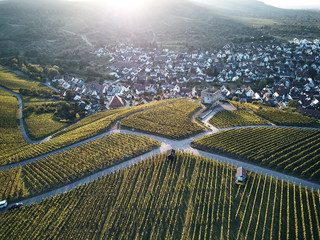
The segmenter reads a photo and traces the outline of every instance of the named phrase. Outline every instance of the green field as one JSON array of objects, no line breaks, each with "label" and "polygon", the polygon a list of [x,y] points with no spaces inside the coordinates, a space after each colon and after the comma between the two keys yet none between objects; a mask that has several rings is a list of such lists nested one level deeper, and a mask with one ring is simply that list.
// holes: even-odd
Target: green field
[{"label": "green field", "polygon": [[166,162],[163,154],[107,176],[66,193],[23,208],[17,211],[10,211],[1,215],[0,226],[0,238],[5,239],[155,239],[306,239],[319,239],[320,228],[319,224],[320,192],[316,192],[270,177],[251,172],[248,173],[248,180],[245,186],[239,186],[234,184],[235,167],[209,159],[178,153],[176,162]]},{"label": "green field", "polygon": [[128,128],[133,128],[145,132],[167,137],[169,138],[178,139],[185,138],[192,135],[203,131],[203,128],[191,121],[190,116],[202,107],[200,104],[186,100],[182,100],[166,106],[161,106],[135,114],[122,120],[120,126]]},{"label": "green field", "polygon": [[7,70],[0,66],[0,86],[6,87],[7,88],[15,92],[19,92],[19,88],[25,89],[32,90],[30,89],[39,90],[46,90],[51,92],[52,90],[48,87],[39,82],[30,80],[27,80]]},{"label": "green field", "polygon": [[193,147],[206,151],[232,155],[258,164],[262,164],[271,168],[275,168],[281,171],[287,172],[294,175],[312,179],[318,181],[320,180],[320,131],[312,129],[284,128],[274,128],[261,127],[255,128],[234,129],[226,131],[222,131],[196,140],[192,143]]},{"label": "green field", "polygon": [[214,115],[209,121],[209,123],[218,128],[224,128],[237,126],[256,125],[268,125],[271,123],[270,122],[250,112],[246,111],[231,111],[223,110]]},{"label": "green field", "polygon": [[113,164],[121,162],[126,158],[131,158],[149,151],[159,146],[157,141],[144,137],[134,135],[120,134],[113,134],[85,144],[78,147],[43,159],[35,162],[30,163],[22,167],[11,168],[0,172],[0,179],[1,183],[0,190],[0,199],[5,199],[12,201],[20,198],[24,198],[71,182],[102,169]]}]

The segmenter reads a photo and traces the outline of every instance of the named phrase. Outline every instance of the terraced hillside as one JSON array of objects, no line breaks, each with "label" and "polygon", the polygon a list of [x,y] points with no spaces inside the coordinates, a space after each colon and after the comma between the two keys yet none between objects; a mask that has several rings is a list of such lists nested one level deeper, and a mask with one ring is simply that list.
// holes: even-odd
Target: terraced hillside
[{"label": "terraced hillside", "polygon": [[0,238],[5,239],[50,239],[200,239],[284,239],[319,239],[320,228],[319,224],[320,192],[316,192],[250,171],[247,184],[243,187],[234,184],[235,167],[204,158],[178,153],[176,162],[164,162],[165,155],[160,155],[107,176],[69,192],[23,208],[18,211],[10,211],[0,215]]},{"label": "terraced hillside", "polygon": [[121,126],[128,128],[132,128],[137,129],[142,131],[159,135],[164,136],[169,138],[178,139],[184,138],[203,131],[203,128],[191,121],[190,116],[202,107],[200,104],[186,100],[182,100],[172,104],[164,106],[160,106],[143,112],[137,113],[121,121]]},{"label": "terraced hillside", "polygon": [[159,146],[157,141],[141,136],[122,134],[113,134],[85,144],[79,147],[54,155],[48,157],[38,161],[30,163],[22,167],[18,167],[0,171],[0,179],[1,183],[0,190],[0,199],[6,199],[12,201],[20,198],[24,198],[66,184],[114,164],[147,152]]},{"label": "terraced hillside", "polygon": [[273,168],[296,175],[300,175],[306,178],[311,178],[317,181],[320,179],[320,130],[312,129],[284,128],[273,128],[262,127],[260,128],[252,128],[234,129],[226,131],[222,131],[203,138],[197,139],[192,143],[193,147],[206,151],[226,154],[230,154],[237,157]]}]

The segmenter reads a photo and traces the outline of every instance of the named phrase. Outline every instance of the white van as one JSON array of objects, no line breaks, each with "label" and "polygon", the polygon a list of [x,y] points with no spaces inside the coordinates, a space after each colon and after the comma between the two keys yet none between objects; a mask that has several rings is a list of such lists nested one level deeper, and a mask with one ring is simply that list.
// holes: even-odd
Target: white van
[{"label": "white van", "polygon": [[5,200],[1,201],[0,202],[0,208],[3,208],[7,206],[7,201]]}]

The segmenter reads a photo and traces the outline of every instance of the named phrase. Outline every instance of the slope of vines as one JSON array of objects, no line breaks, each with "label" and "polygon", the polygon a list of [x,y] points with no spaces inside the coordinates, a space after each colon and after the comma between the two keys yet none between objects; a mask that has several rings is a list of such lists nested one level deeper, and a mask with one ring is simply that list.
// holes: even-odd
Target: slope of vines
[{"label": "slope of vines", "polygon": [[97,140],[84,144],[79,147],[51,156],[35,162],[30,163],[22,167],[12,168],[8,170],[0,171],[0,199],[6,199],[10,201],[45,191],[51,188],[60,186],[73,181],[118,162],[122,162],[125,158],[131,158],[151,150],[160,145],[157,141],[148,138],[135,135],[121,134],[113,134]]},{"label": "slope of vines", "polygon": [[195,140],[192,144],[193,147],[207,151],[225,153],[241,157],[253,162],[266,165],[287,172],[316,180],[320,180],[320,131],[312,129],[284,128],[272,128],[263,127],[259,128],[253,128],[235,129],[224,131],[205,137]]},{"label": "slope of vines", "polygon": [[172,104],[164,106],[160,106],[143,112],[137,113],[131,116],[126,118],[121,121],[121,126],[128,128],[132,128],[140,130],[145,132],[152,133],[167,137],[169,138],[178,139],[184,138],[197,133],[203,131],[203,128],[191,121],[190,116],[202,106],[198,103],[193,102],[186,100],[182,100]]},{"label": "slope of vines", "polygon": [[[22,137],[22,134],[18,132],[18,124],[14,131],[20,136],[18,140],[21,142],[20,146],[16,148],[17,141],[15,140],[16,136],[13,134],[7,134],[5,137],[8,144],[3,149],[0,155],[0,165],[4,165],[21,161],[41,155],[58,149],[62,147],[67,146],[80,141],[104,132],[110,128],[113,123],[129,114],[160,105],[170,105],[177,101],[176,99],[163,101],[154,102],[130,108],[125,108],[110,110],[92,115],[67,128],[61,132],[55,137],[49,141],[38,144],[27,144]],[[0,105],[2,105],[1,101]]]},{"label": "slope of vines", "polygon": [[247,184],[243,187],[234,184],[235,168],[231,166],[211,160],[186,154],[178,153],[176,162],[164,162],[165,155],[161,155],[107,176],[69,192],[23,208],[17,211],[10,211],[0,215],[0,239],[7,239],[319,239],[320,228],[319,224],[320,192],[316,192],[273,178],[250,172]]},{"label": "slope of vines", "polygon": [[18,115],[18,107],[19,103],[15,97],[11,94],[5,91],[0,90],[0,113],[1,111],[0,118],[0,158],[8,154],[9,153],[17,151],[21,148],[25,147],[28,144],[24,140],[19,126]]},{"label": "slope of vines", "polygon": [[293,112],[289,110],[283,110],[272,107],[265,106],[261,104],[242,103],[240,102],[231,101],[232,105],[234,105],[237,109],[248,110],[253,110],[255,114],[264,118],[275,124],[279,125],[292,126],[304,126],[319,127],[320,123],[317,119],[309,117],[310,116],[305,116],[297,112]]},{"label": "slope of vines", "polygon": [[218,128],[224,128],[237,126],[254,125],[270,125],[269,121],[266,120],[250,112],[246,111],[231,111],[223,110],[214,115],[210,120],[209,123]]}]

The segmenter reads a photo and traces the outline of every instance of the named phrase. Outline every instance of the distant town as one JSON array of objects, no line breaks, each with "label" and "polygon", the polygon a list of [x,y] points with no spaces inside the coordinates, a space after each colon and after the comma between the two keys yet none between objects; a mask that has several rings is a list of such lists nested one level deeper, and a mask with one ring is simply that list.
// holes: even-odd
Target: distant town
[{"label": "distant town", "polygon": [[[299,108],[306,114],[320,119],[320,41],[317,39],[313,41],[295,39],[284,44],[274,40],[264,42],[241,45],[228,44],[218,51],[212,52],[199,49],[191,52],[178,52],[167,49],[162,49],[134,47],[133,44],[119,44],[115,46],[106,46],[91,53],[97,57],[106,59],[106,64],[110,70],[110,80],[105,80],[102,84],[97,81],[88,83],[74,76],[57,76],[52,79],[52,85],[61,88],[61,95],[66,95],[66,91],[72,91],[74,101],[78,102],[81,107],[88,112],[94,112],[113,107],[130,106],[162,99],[188,97],[201,97],[201,91],[214,86],[220,90],[220,99],[241,101],[245,102],[260,101],[266,104],[282,108],[286,107],[291,100],[295,100],[299,104]],[[82,101],[86,99],[91,101]]]}]

